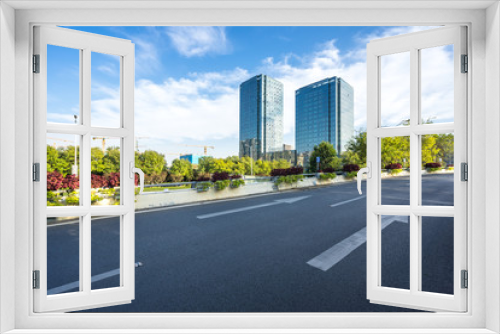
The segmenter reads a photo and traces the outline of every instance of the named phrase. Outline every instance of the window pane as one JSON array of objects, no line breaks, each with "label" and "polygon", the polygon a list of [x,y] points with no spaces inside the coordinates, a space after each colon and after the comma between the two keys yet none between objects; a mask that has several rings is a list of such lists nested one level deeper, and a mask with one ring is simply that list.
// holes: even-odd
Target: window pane
[{"label": "window pane", "polygon": [[422,217],[421,240],[422,246],[422,291],[450,294],[454,293],[453,285],[454,283],[453,277],[454,267],[454,219],[451,217]]},{"label": "window pane", "polygon": [[47,45],[47,122],[71,124],[80,123],[80,50],[52,45]]},{"label": "window pane", "polygon": [[80,205],[79,192],[80,188],[79,184],[80,148],[81,136],[76,135],[48,133],[47,136],[47,206],[75,206]]},{"label": "window pane", "polygon": [[96,216],[92,217],[91,230],[92,245],[91,256],[92,290],[100,289],[120,286],[120,238],[121,216],[112,217],[106,216],[101,217]]},{"label": "window pane", "polygon": [[452,134],[426,135],[421,136],[422,158],[422,205],[443,206],[454,206],[454,134]]},{"label": "window pane", "polygon": [[121,139],[113,137],[92,137],[91,158],[91,201],[92,205],[120,205],[120,193],[121,175],[120,171],[121,159]]},{"label": "window pane", "polygon": [[121,57],[118,56],[92,52],[91,59],[91,126],[119,128],[121,125],[120,112],[121,106],[120,89]]},{"label": "window pane", "polygon": [[409,243],[410,231],[409,216],[381,216],[381,286],[388,287],[406,289],[410,289],[410,245]]},{"label": "window pane", "polygon": [[381,202],[382,205],[409,205],[410,195],[410,182],[409,178],[410,154],[410,140],[408,136],[403,136],[399,137],[391,137],[381,138],[381,162],[382,174],[381,191],[382,195]]},{"label": "window pane", "polygon": [[453,45],[442,46],[420,50],[421,64],[421,118],[423,124],[432,123],[454,122],[454,68]]},{"label": "window pane", "polygon": [[381,127],[400,126],[406,126],[410,124],[410,52],[405,52],[380,57],[381,67],[380,81],[381,87],[380,95],[381,117]]},{"label": "window pane", "polygon": [[80,290],[80,227],[81,221],[80,217],[59,217],[55,218],[47,218],[47,294],[50,295],[71,292],[75,292]]}]

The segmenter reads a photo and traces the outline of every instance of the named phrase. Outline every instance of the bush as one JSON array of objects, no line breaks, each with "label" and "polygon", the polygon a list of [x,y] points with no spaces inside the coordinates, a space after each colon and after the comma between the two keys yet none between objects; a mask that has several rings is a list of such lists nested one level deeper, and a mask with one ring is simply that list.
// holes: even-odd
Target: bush
[{"label": "bush", "polygon": [[270,174],[270,176],[281,176],[294,175],[298,175],[303,174],[304,170],[303,171],[303,167],[299,166],[297,167],[293,167],[285,169],[273,169]]},{"label": "bush", "polygon": [[75,175],[68,174],[62,181],[61,188],[68,189],[72,191],[79,188],[79,177]]},{"label": "bush", "polygon": [[385,167],[385,169],[389,169],[391,170],[396,169],[397,171],[397,169],[401,170],[402,169],[402,165],[399,163],[390,163],[392,164],[387,164]]},{"label": "bush", "polygon": [[206,181],[210,181],[210,174],[208,173],[204,173],[199,175],[198,174],[197,181],[201,182]]},{"label": "bush", "polygon": [[439,163],[426,163],[425,168],[440,168],[443,166]]},{"label": "bush", "polygon": [[323,181],[335,179],[337,175],[334,173],[324,173],[319,175],[319,179]]},{"label": "bush", "polygon": [[397,175],[402,172],[402,169],[390,169],[391,173],[391,175]]},{"label": "bush", "polygon": [[199,182],[201,183],[197,183],[197,191],[199,192],[203,192],[208,191],[212,184],[211,182]]},{"label": "bush", "polygon": [[91,196],[91,203],[96,203],[94,202],[100,201],[104,198],[95,193],[92,193]]},{"label": "bush", "polygon": [[300,181],[303,181],[304,177],[303,175],[288,175],[286,176],[282,176],[278,177],[275,181],[275,185],[278,186],[282,183],[290,184],[291,185]]},{"label": "bush", "polygon": [[218,180],[220,181],[215,181],[215,188],[218,192],[219,191],[226,189],[230,184],[230,180]]},{"label": "bush", "polygon": [[168,180],[175,183],[180,182],[182,182],[184,178],[184,176],[179,174],[169,174],[168,176]]},{"label": "bush", "polygon": [[91,187],[94,188],[103,188],[108,187],[108,182],[102,175],[92,174],[91,175]]},{"label": "bush", "polygon": [[229,180],[230,176],[229,177],[229,173],[225,172],[214,172],[212,176],[212,181],[215,182],[220,181]]},{"label": "bush", "polygon": [[345,164],[343,167],[343,171],[347,173],[346,175],[350,173],[359,171],[360,169],[360,167],[356,164]]},{"label": "bush", "polygon": [[79,198],[76,194],[72,193],[66,199],[66,204],[69,205],[79,205]]},{"label": "bush", "polygon": [[245,183],[245,181],[241,179],[233,179],[231,182],[230,187],[233,188],[239,188],[239,187],[244,185]]},{"label": "bush", "polygon": [[441,166],[442,167],[440,163],[426,163],[425,167],[428,172],[435,172],[441,170]]},{"label": "bush", "polygon": [[335,169],[330,167],[326,167],[328,168],[324,168],[321,172],[326,173],[335,173]]},{"label": "bush", "polygon": [[58,195],[51,191],[47,191],[47,206],[61,206],[63,205],[59,202],[59,198]]},{"label": "bush", "polygon": [[55,172],[48,172],[47,175],[47,190],[59,190],[62,186],[63,179],[63,175],[57,171],[53,171]]},{"label": "bush", "polygon": [[231,175],[230,178],[232,180],[241,179],[242,177],[242,176],[237,174],[235,175]]},{"label": "bush", "polygon": [[357,176],[357,172],[355,171],[351,171],[353,172],[347,172],[344,174],[345,178],[350,179],[351,179]]},{"label": "bush", "polygon": [[107,175],[108,186],[113,188],[116,187],[120,186],[120,173],[118,172],[111,172],[111,173]]}]

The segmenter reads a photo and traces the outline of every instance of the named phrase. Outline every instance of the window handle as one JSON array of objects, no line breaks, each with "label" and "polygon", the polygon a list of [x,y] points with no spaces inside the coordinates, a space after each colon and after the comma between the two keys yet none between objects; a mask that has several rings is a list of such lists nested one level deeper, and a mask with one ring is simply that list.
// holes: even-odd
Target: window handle
[{"label": "window handle", "polygon": [[371,162],[367,162],[367,167],[363,168],[360,169],[357,174],[357,188],[360,195],[362,194],[361,185],[362,180],[362,176],[365,172],[367,174],[367,178],[370,179],[371,177]]},{"label": "window handle", "polygon": [[135,180],[135,175],[136,173],[139,174],[139,180],[140,190],[139,194],[142,194],[144,190],[144,172],[139,168],[134,167],[134,162],[130,162],[129,166],[130,168],[130,177]]}]

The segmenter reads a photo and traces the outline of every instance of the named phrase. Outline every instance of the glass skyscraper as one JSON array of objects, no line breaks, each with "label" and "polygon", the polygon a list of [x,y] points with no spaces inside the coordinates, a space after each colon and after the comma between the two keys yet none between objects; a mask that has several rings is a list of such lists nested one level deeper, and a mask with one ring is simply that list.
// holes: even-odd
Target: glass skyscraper
[{"label": "glass skyscraper", "polygon": [[277,151],[281,151],[283,147],[283,84],[276,80],[268,76],[260,74],[240,84],[240,110],[239,153],[240,157],[246,156],[250,156],[256,159],[264,157],[266,153]]},{"label": "glass skyscraper", "polygon": [[298,154],[312,151],[314,147],[324,141],[330,142],[339,154],[345,150],[345,146],[354,134],[354,95],[353,88],[340,77],[331,77],[311,84],[296,90],[296,149]]}]

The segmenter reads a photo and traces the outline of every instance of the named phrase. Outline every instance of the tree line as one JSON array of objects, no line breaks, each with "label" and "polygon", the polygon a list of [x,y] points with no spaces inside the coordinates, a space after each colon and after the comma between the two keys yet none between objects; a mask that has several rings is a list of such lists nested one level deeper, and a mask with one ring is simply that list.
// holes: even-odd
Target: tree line
[{"label": "tree line", "polygon": [[[234,156],[223,158],[204,157],[200,158],[197,168],[193,168],[192,164],[188,161],[183,159],[175,159],[168,167],[164,155],[153,150],[147,150],[143,152],[135,152],[135,165],[144,171],[146,183],[151,184],[170,182],[192,181],[209,179],[212,173],[227,173],[233,175],[246,175],[269,176],[274,169],[284,169],[292,167],[286,159],[272,161],[256,160],[249,157],[241,157]],[[343,166],[350,165],[366,166],[366,132],[357,132],[346,146],[346,150],[339,156],[331,143],[325,142],[318,144],[311,153],[309,157],[309,172],[328,169],[335,170],[342,170]],[[454,139],[453,134],[422,135],[422,160],[423,164],[431,162],[440,163],[444,166],[453,164],[453,147]],[[403,168],[410,168],[410,142],[409,137],[388,137],[381,140],[381,151],[382,167],[391,164],[401,164]],[[109,147],[103,152],[100,148],[91,147],[91,172],[96,180],[100,176],[106,177],[120,172],[120,152],[119,147]],[[75,157],[75,146],[69,146],[56,148],[47,144],[47,173],[60,173],[64,177],[71,175]],[[79,150],[77,146],[77,163],[79,163]],[[315,162],[320,158],[319,167]]]}]

